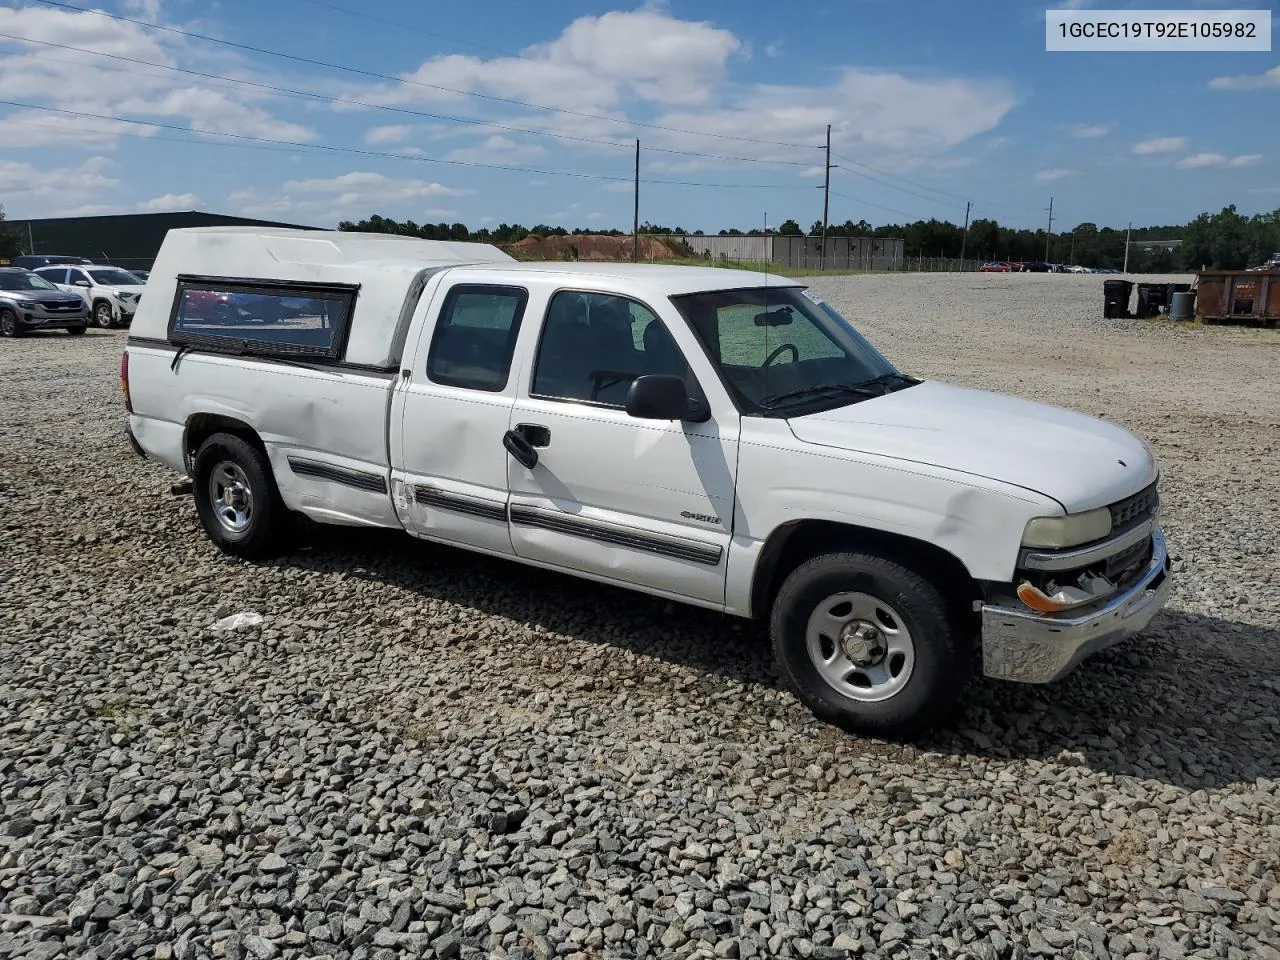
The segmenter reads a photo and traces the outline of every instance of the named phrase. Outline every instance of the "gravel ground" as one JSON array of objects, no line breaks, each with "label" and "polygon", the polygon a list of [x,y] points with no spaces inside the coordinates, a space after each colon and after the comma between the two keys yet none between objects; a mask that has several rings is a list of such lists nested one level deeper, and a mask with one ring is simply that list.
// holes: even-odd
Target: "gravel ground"
[{"label": "gravel ground", "polygon": [[[8,370],[0,395],[3,659],[0,676],[0,956],[40,958],[512,957],[1177,957],[1280,958],[1280,593],[1273,579],[1280,523],[1275,466],[1280,447],[1280,332],[1102,320],[1098,277],[926,275],[824,279],[813,283],[907,371],[1073,406],[1142,431],[1163,457],[1167,528],[1179,571],[1174,599],[1145,636],[1101,655],[1052,688],[973,681],[955,726],[909,747],[851,738],[819,724],[777,683],[761,629],[720,616],[392,536],[335,532],[268,566],[222,558],[200,532],[190,497],[171,494],[172,474],[132,457],[123,441],[117,379],[121,332],[0,342]],[[263,615],[261,626],[215,633],[213,622],[244,610]]]}]

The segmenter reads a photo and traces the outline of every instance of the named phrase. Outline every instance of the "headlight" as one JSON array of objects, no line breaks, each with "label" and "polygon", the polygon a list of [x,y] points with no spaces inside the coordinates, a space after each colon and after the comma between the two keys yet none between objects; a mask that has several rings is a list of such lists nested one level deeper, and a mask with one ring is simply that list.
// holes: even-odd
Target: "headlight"
[{"label": "headlight", "polygon": [[39,308],[41,305],[39,301],[27,300],[17,300],[16,303],[20,308],[29,310]]},{"label": "headlight", "polygon": [[1112,522],[1110,510],[1104,507],[1083,513],[1058,517],[1041,517],[1030,520],[1024,530],[1023,546],[1055,549],[1075,546],[1102,539],[1111,532]]}]

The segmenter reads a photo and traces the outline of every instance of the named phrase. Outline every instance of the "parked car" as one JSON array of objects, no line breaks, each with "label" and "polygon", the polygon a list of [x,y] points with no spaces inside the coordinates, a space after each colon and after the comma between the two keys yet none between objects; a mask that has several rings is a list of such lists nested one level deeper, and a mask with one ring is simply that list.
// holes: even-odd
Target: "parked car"
[{"label": "parked car", "polygon": [[12,259],[11,265],[29,270],[34,270],[40,267],[55,264],[89,264],[94,261],[83,257],[59,255],[22,255]]},{"label": "parked car", "polygon": [[99,265],[67,266],[48,266],[40,268],[35,272],[64,290],[80,293],[89,303],[95,325],[104,328],[130,325],[146,284],[133,274],[118,267]]},{"label": "parked car", "polygon": [[[853,730],[900,736],[937,722],[960,693],[979,646],[986,675],[1044,683],[1069,673],[1087,656],[1143,628],[1167,599],[1171,571],[1159,523],[1158,462],[1144,439],[1083,413],[915,377],[885,359],[847,320],[797,280],[725,269],[617,263],[519,263],[490,245],[248,227],[169,230],[121,362],[128,437],[136,452],[191,477],[196,510],[207,536],[225,553],[255,560],[283,549],[291,512],[318,522],[388,529],[768,623],[780,672],[816,716]],[[247,315],[221,324],[190,308],[194,295],[230,292],[306,302],[295,321],[266,325]]]},{"label": "parked car", "polygon": [[82,297],[69,295],[33,272],[21,268],[0,267],[0,335],[13,338],[35,330],[62,329],[74,335],[83,334],[89,321],[89,311]]},{"label": "parked car", "polygon": [[138,269],[130,268],[129,272],[145,283],[149,277],[150,271],[145,269]]},{"label": "parked car", "polygon": [[994,261],[993,262],[983,263],[979,268],[980,272],[1011,272],[1011,266],[1008,262]]}]

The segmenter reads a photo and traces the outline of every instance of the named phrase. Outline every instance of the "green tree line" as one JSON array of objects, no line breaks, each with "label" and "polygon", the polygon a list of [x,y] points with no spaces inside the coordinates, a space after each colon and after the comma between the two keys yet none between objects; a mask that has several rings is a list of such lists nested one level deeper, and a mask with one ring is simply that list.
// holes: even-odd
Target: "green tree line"
[{"label": "green tree line", "polygon": [[[874,226],[864,220],[829,224],[828,236],[903,238],[907,256],[959,258],[962,248],[968,259],[1026,261],[1045,260],[1047,238],[1049,262],[1118,268],[1124,266],[1126,230],[1085,222],[1070,230],[1047,235],[1044,229],[1013,228],[985,218],[972,221],[966,241],[962,224],[934,219]],[[1205,267],[1239,269],[1264,263],[1274,252],[1280,252],[1280,210],[1248,217],[1241,215],[1233,204],[1216,214],[1203,213],[1188,224],[1136,227],[1131,231],[1131,240],[1182,240],[1182,244],[1173,250],[1130,248],[1129,269],[1134,272],[1195,271]],[[625,235],[623,231],[507,224],[470,230],[465,224],[401,222],[375,215],[357,222],[342,221],[339,230],[388,233],[430,239],[510,244],[531,236],[600,234]],[[726,228],[718,231],[719,236],[757,236],[767,232],[797,236],[806,233],[795,219],[788,219],[775,230]],[[705,235],[701,230],[691,231],[644,222],[639,232],[660,235]],[[812,236],[821,234],[821,222],[814,223],[807,232]]]}]

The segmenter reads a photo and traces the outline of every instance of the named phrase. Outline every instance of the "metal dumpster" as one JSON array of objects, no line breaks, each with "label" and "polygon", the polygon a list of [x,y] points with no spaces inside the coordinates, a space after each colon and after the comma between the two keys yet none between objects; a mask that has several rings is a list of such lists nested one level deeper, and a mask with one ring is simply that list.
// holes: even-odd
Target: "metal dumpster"
[{"label": "metal dumpster", "polygon": [[1200,272],[1197,281],[1197,314],[1207,322],[1275,325],[1280,322],[1280,270],[1257,271],[1212,270]]}]

